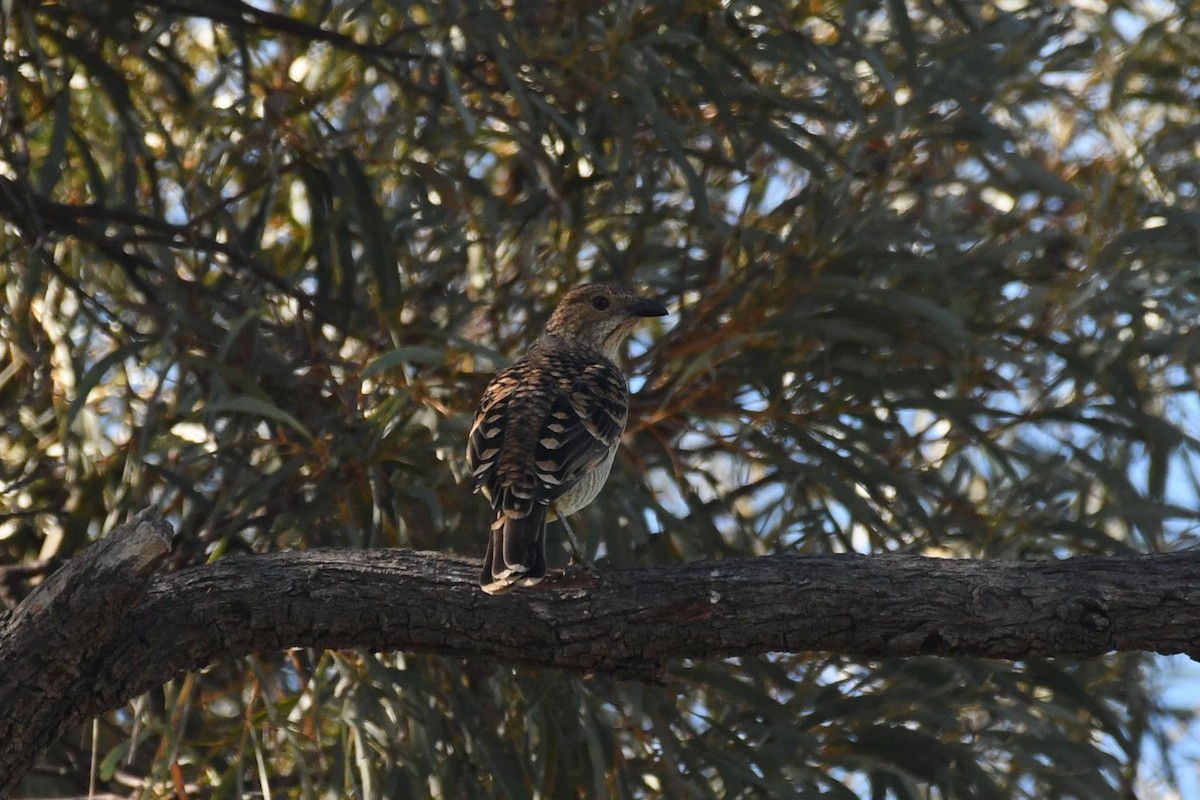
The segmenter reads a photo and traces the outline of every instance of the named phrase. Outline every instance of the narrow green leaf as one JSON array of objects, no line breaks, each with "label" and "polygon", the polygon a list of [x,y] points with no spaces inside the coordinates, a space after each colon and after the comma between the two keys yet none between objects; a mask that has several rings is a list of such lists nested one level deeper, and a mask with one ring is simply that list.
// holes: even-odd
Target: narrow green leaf
[{"label": "narrow green leaf", "polygon": [[339,156],[339,164],[349,183],[346,194],[349,203],[357,213],[358,230],[366,259],[374,274],[378,293],[377,300],[382,308],[388,308],[398,302],[401,292],[398,264],[391,251],[393,246],[387,234],[387,226],[382,212],[376,201],[376,193],[370,181],[351,151],[342,151]]},{"label": "narrow green leaf", "polygon": [[69,83],[70,75],[64,75],[54,106],[51,132],[48,149],[37,175],[36,186],[41,194],[49,196],[66,168],[66,147],[71,131],[71,93]]},{"label": "narrow green leaf", "polygon": [[211,402],[205,407],[205,412],[213,414],[219,414],[227,412],[242,413],[267,419],[288,426],[308,440],[312,440],[312,435],[302,423],[292,415],[275,405],[263,399],[249,396],[243,395],[221,399]]},{"label": "narrow green leaf", "polygon": [[69,406],[64,419],[65,429],[69,430],[85,404],[91,391],[97,387],[110,369],[128,357],[138,352],[141,345],[137,343],[127,343],[106,355],[86,370],[75,386],[76,393]]},{"label": "narrow green leaf", "polygon": [[237,234],[237,243],[244,252],[253,253],[259,250],[263,235],[276,200],[276,195],[279,185],[277,180],[267,185],[262,191],[262,197],[249,221]]},{"label": "narrow green leaf", "polygon": [[97,205],[104,207],[107,203],[109,191],[107,181],[100,166],[92,152],[86,139],[80,132],[72,128],[70,133],[73,144],[83,163],[84,168],[87,174],[87,183]]},{"label": "narrow green leaf", "polygon": [[363,377],[372,377],[381,373],[385,373],[402,364],[444,364],[446,360],[446,354],[444,350],[435,347],[415,345],[396,348],[380,355],[370,361],[363,370]]},{"label": "narrow green leaf", "polygon": [[129,741],[122,741],[109,751],[101,762],[98,769],[98,776],[102,781],[111,781],[122,760],[126,756],[130,744]]}]

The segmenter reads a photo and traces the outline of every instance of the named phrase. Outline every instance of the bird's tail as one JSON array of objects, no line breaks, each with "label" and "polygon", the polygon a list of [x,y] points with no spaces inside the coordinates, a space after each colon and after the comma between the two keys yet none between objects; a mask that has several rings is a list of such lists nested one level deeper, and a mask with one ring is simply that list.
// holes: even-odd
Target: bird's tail
[{"label": "bird's tail", "polygon": [[480,580],[481,589],[491,594],[500,594],[515,586],[531,586],[541,581],[546,576],[545,535],[547,507],[535,501],[525,517],[512,517],[499,510],[492,525]]}]

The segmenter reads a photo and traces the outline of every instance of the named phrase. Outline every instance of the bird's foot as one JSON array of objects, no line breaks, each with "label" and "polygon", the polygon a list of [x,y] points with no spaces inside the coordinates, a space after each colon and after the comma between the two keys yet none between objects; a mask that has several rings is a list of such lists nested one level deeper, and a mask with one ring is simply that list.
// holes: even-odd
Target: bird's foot
[{"label": "bird's foot", "polygon": [[558,515],[566,533],[572,550],[572,555],[570,564],[582,563],[589,572],[596,573],[594,565],[587,558],[582,547],[566,517]]},{"label": "bird's foot", "polygon": [[590,577],[595,578],[599,576],[599,572],[594,564],[581,554],[577,554],[573,555],[563,573],[563,578]]},{"label": "bird's foot", "polygon": [[600,585],[600,574],[590,562],[579,563],[572,559],[565,569],[549,578],[543,585],[553,589],[576,588],[594,588]]}]

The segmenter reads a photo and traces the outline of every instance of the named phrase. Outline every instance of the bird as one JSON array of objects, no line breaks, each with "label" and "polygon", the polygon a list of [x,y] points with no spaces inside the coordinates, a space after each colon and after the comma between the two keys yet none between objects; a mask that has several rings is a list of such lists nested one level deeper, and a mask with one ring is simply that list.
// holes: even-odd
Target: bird
[{"label": "bird", "polygon": [[578,286],[565,294],[536,340],[521,358],[489,380],[468,434],[467,463],[474,486],[490,503],[493,514],[480,580],[482,590],[497,595],[517,586],[534,586],[546,576],[545,531],[548,518],[561,518],[577,554],[582,554],[565,518],[591,503],[606,482],[628,418],[628,382],[616,363],[622,344],[645,318],[668,315],[666,307],[615,283],[595,283]]}]

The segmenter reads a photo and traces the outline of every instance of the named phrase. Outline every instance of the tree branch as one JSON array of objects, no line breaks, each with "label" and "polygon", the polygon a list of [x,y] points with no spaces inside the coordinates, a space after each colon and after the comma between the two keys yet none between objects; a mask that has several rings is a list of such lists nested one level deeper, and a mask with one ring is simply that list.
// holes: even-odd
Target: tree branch
[{"label": "tree branch", "polygon": [[[0,624],[0,776],[21,772],[35,751],[68,725],[121,704],[176,674],[224,658],[289,647],[407,650],[658,680],[668,659],[717,657],[779,651],[831,651],[865,657],[935,655],[1013,659],[1043,656],[1095,657],[1113,651],[1200,652],[1200,552],[1033,562],[987,562],[884,555],[777,556],[605,572],[597,578],[550,581],[540,587],[492,598],[476,587],[477,562],[444,554],[398,550],[319,550],[239,557],[146,580],[137,578],[155,559],[119,542],[162,522],[145,518],[114,533],[70,562]],[[22,734],[33,718],[43,726],[48,706],[57,706],[57,728]],[[43,671],[56,685],[46,689],[28,682]],[[95,553],[107,546],[122,566],[102,569],[114,556]],[[16,783],[0,777],[0,796]]]},{"label": "tree branch", "polygon": [[68,724],[83,717],[82,709],[94,707],[95,690],[92,669],[118,652],[127,631],[123,627],[127,611],[144,597],[150,574],[168,552],[173,532],[154,509],[147,509],[58,570],[13,610],[0,616],[0,797],[6,796],[42,750],[54,741]]}]

